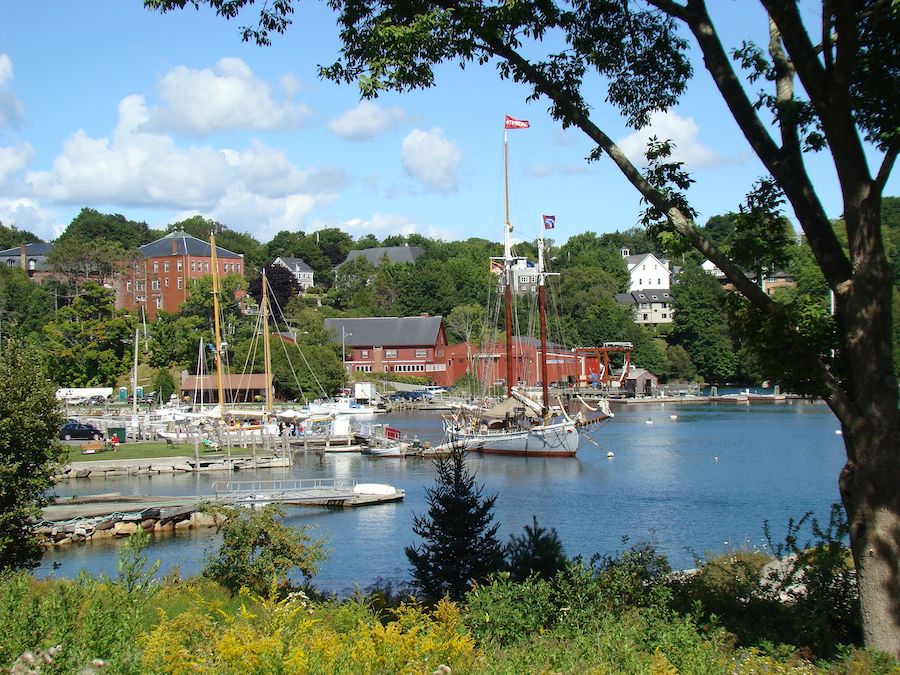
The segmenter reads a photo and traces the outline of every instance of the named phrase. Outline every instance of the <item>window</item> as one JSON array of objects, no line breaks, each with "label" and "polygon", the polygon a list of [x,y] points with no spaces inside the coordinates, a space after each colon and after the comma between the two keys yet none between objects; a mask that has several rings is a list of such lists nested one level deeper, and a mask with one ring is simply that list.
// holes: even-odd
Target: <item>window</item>
[{"label": "window", "polygon": [[197,271],[196,270],[196,261],[192,260],[191,261],[191,272]]},{"label": "window", "polygon": [[660,286],[661,286],[661,280],[659,277],[657,280],[657,285]]},{"label": "window", "polygon": [[153,264],[153,271],[154,273],[158,273],[159,269],[159,263],[158,261],[154,261]]},{"label": "window", "polygon": [[397,358],[397,350],[395,349],[387,349],[389,350],[385,350],[385,358]]},{"label": "window", "polygon": [[208,260],[204,264],[205,272],[209,272],[210,269]]},{"label": "window", "polygon": [[361,350],[361,358],[369,358],[369,354],[368,350]]},{"label": "window", "polygon": [[423,349],[419,349],[415,350],[415,357],[418,358],[426,358],[427,356],[427,350]]},{"label": "window", "polygon": [[645,313],[643,315],[643,320],[646,321],[648,320],[648,315],[649,314]]},{"label": "window", "polygon": [[667,318],[667,314],[666,313],[662,313],[661,316],[662,319],[666,319]]},{"label": "window", "polygon": [[10,267],[14,267],[15,265],[16,264],[14,259],[10,258],[8,258],[7,261],[7,265]]},{"label": "window", "polygon": [[183,280],[181,276],[177,277],[177,287],[178,289],[182,289],[183,287]]},{"label": "window", "polygon": [[161,309],[162,307],[162,297],[157,297],[155,300],[155,305],[156,309]]},{"label": "window", "polygon": [[176,267],[177,271],[182,271],[183,267],[183,262],[180,258],[177,262]]},{"label": "window", "polygon": [[639,279],[639,284],[637,285],[642,286],[643,284],[643,279],[641,279],[643,278]]},{"label": "window", "polygon": [[169,279],[167,276],[164,281],[164,285],[167,289],[169,286]]},{"label": "window", "polygon": [[132,289],[132,282],[131,280],[127,280],[126,283],[126,291],[130,292]]},{"label": "window", "polygon": [[151,286],[152,290],[156,290],[156,291],[160,290],[160,283],[159,279],[153,279],[151,282]]},{"label": "window", "polygon": [[136,281],[136,290],[139,291],[145,291],[145,287],[146,281],[142,279],[140,279]]},{"label": "window", "polygon": [[163,265],[164,272],[168,272],[170,268],[170,264],[169,261],[164,261],[164,267]]},{"label": "window", "polygon": [[238,262],[236,271],[238,272],[242,271],[241,270],[240,262],[239,264]]}]

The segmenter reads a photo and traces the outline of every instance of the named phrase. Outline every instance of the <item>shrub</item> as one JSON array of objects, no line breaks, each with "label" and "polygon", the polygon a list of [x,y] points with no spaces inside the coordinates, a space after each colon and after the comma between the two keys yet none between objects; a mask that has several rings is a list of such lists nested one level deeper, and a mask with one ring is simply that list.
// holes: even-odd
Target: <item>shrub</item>
[{"label": "shrub", "polygon": [[504,550],[508,572],[513,580],[520,581],[532,575],[547,579],[551,578],[560,570],[564,568],[567,562],[562,545],[555,528],[548,531],[538,525],[537,519],[534,515],[532,526],[525,526],[523,535],[512,535]]},{"label": "shrub", "polygon": [[311,542],[307,528],[296,529],[285,525],[278,519],[284,515],[279,508],[269,505],[260,510],[250,509],[224,509],[223,540],[217,556],[206,561],[202,572],[203,576],[219,582],[233,593],[245,586],[259,595],[265,595],[274,582],[283,594],[293,588],[288,575],[296,569],[308,580],[315,574],[318,562],[324,559],[323,540]]}]

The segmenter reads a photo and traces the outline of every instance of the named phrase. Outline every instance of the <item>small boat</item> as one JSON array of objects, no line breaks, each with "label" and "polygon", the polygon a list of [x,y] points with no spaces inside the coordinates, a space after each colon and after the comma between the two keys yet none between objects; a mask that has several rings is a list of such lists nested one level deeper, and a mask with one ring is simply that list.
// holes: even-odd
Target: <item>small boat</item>
[{"label": "small boat", "polygon": [[348,396],[343,396],[333,399],[323,400],[319,400],[311,402],[306,406],[311,414],[327,414],[357,416],[369,416],[374,415],[377,411],[375,407],[361,405]]}]

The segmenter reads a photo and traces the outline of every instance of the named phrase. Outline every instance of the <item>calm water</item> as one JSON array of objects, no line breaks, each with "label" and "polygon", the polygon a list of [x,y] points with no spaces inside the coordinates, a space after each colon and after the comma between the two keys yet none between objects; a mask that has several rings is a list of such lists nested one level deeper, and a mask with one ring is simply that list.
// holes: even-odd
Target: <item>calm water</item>
[{"label": "calm water", "polygon": [[[674,568],[692,567],[694,554],[762,545],[763,522],[769,519],[774,535],[782,535],[787,519],[809,511],[826,519],[830,504],[839,501],[837,478],[844,461],[842,438],[834,433],[839,425],[826,406],[796,401],[776,404],[647,404],[615,408],[616,418],[592,434],[596,445],[583,438],[577,459],[514,458],[473,455],[469,461],[487,495],[498,494],[494,512],[504,541],[537,516],[541,525],[556,528],[568,554],[612,553],[620,548],[623,535],[633,542],[651,539],[668,556]],[[379,459],[351,455],[299,456],[291,469],[235,473],[235,479],[338,477],[390,484],[407,490],[405,502],[349,510],[291,509],[287,518],[291,524],[312,526],[314,537],[328,539],[329,556],[313,583],[324,590],[346,592],[381,578],[397,581],[409,577],[404,546],[417,543],[411,529],[413,515],[426,512],[425,489],[433,484],[433,463],[414,459]],[[163,475],[151,477],[84,481],[60,486],[59,495],[111,492],[170,495],[211,492],[210,484],[224,476]],[[105,541],[48,551],[37,574],[70,577],[82,570],[116,577],[116,542]],[[162,574],[177,566],[185,576],[197,573],[207,552],[220,543],[213,530],[199,530],[157,539],[149,554],[162,560]],[[380,418],[423,439],[441,440],[440,415],[417,413]]]}]

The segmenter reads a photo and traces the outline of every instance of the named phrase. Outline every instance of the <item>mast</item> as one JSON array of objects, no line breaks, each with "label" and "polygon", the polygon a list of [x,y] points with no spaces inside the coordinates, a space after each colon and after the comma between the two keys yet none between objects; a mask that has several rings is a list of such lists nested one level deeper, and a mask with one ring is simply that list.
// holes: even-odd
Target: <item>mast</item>
[{"label": "mast", "polygon": [[543,413],[545,418],[549,417],[549,397],[547,351],[546,306],[546,299],[544,265],[544,249],[543,226],[542,221],[538,252],[538,276],[539,290],[538,299],[540,326],[540,342],[541,356],[540,360],[541,372]]},{"label": "mast", "polygon": [[507,397],[512,397],[512,388],[515,376],[515,369],[513,359],[512,336],[512,310],[511,289],[513,280],[512,265],[512,253],[511,236],[512,226],[510,222],[509,209],[508,149],[508,132],[504,128],[504,164],[505,200],[504,254],[505,296],[506,331],[506,381]]},{"label": "mast", "polygon": [[267,288],[267,279],[264,267],[262,273],[262,306],[261,310],[262,314],[264,346],[265,376],[265,390],[266,412],[271,415],[273,408],[272,401],[271,372],[270,333],[269,335]]},{"label": "mast", "polygon": [[218,401],[221,415],[224,419],[225,405],[223,379],[223,367],[221,355],[221,334],[219,320],[220,315],[219,302],[219,292],[217,258],[214,232],[210,232],[210,253],[212,269],[214,316],[215,346],[215,356],[217,375]]}]

